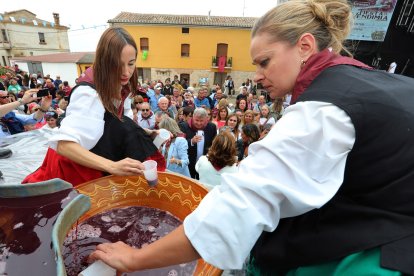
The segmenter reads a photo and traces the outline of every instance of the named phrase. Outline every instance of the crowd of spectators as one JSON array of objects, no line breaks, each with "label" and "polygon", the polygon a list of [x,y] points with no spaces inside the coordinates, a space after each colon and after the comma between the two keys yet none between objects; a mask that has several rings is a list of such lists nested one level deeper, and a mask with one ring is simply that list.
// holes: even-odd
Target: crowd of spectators
[{"label": "crowd of spectators", "polygon": [[[130,96],[132,119],[141,127],[147,129],[167,129],[171,134],[171,138],[164,144],[159,149],[165,158],[168,170],[197,179],[210,188],[218,184],[221,173],[226,172],[234,172],[236,167],[248,153],[248,148],[251,143],[264,138],[271,128],[281,117],[289,99],[276,99],[272,101],[265,93],[256,91],[250,80],[246,80],[239,89],[235,89],[233,80],[228,76],[223,86],[216,85],[212,87],[202,86],[196,88],[189,86],[187,80],[179,81],[177,76],[172,81],[169,77],[164,82],[147,80],[141,84],[135,94]],[[17,101],[21,104],[15,106],[8,116],[1,114],[2,136],[41,128],[51,130],[57,129],[64,116],[69,100],[71,89],[67,81],[62,81],[58,75],[54,79],[49,75],[33,74],[29,76],[26,72],[19,71],[16,75],[8,73],[1,83],[0,105],[3,105]],[[49,93],[50,103],[43,98],[35,97],[37,89],[47,89]],[[26,91],[31,91],[32,99],[21,101]]]}]

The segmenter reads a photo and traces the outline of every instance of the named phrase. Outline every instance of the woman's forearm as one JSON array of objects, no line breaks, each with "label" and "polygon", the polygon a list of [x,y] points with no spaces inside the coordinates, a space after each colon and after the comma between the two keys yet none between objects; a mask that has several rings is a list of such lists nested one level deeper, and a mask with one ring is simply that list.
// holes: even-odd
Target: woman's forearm
[{"label": "woman's forearm", "polygon": [[137,261],[136,263],[138,267],[133,270],[139,270],[155,268],[190,262],[200,258],[200,256],[191,244],[184,232],[184,227],[181,225],[168,235],[153,243],[137,251],[136,255]]},{"label": "woman's forearm", "polygon": [[69,141],[59,141],[57,145],[57,150],[58,154],[64,156],[77,163],[86,167],[102,171],[109,172],[111,167],[114,162],[110,160],[95,154],[84,148],[79,144],[75,142]]}]

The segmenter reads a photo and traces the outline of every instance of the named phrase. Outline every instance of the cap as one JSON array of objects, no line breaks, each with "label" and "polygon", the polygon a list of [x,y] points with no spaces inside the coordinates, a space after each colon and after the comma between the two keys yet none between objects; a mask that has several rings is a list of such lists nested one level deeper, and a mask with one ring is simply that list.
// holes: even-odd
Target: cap
[{"label": "cap", "polygon": [[154,89],[159,90],[162,88],[160,84],[158,84],[154,86]]}]

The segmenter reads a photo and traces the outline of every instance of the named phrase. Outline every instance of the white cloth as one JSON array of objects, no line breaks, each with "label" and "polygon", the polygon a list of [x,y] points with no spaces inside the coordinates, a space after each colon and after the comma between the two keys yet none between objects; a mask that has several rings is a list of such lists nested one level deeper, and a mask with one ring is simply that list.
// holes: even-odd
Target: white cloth
[{"label": "white cloth", "polygon": [[198,135],[202,136],[202,138],[197,144],[197,155],[196,160],[198,161],[199,158],[203,155],[204,151],[204,145],[205,141],[204,136],[204,132],[203,130],[199,130],[196,135]]},{"label": "white cloth", "polygon": [[391,73],[395,73],[396,67],[397,67],[397,63],[396,62],[392,62],[389,67],[388,72]]},{"label": "white cloth", "polygon": [[264,126],[265,124],[269,124],[274,125],[276,123],[274,118],[273,117],[267,118],[266,118],[263,117],[259,119],[259,125]]},{"label": "white cloth", "polygon": [[215,186],[220,184],[221,182],[221,176],[225,173],[233,173],[237,172],[238,169],[236,163],[232,166],[227,166],[218,171],[216,170],[208,159],[207,156],[204,155],[200,157],[195,166],[195,170],[198,172],[199,176],[199,182],[203,184],[208,190],[210,190]]},{"label": "white cloth", "polygon": [[[56,149],[58,141],[72,141],[78,143],[83,147],[88,150],[92,149],[97,143],[103,134],[105,122],[104,119],[105,109],[95,89],[89,86],[79,86],[71,96],[71,101],[67,108],[65,118],[62,120],[61,125],[57,132],[49,140],[49,146],[54,149]],[[124,115],[127,116],[126,112],[133,111],[129,110],[124,110]]]},{"label": "white cloth", "polygon": [[186,235],[196,250],[206,262],[223,269],[237,269],[241,267],[249,252],[263,231],[272,231],[277,227],[280,218],[296,216],[322,206],[334,196],[343,181],[346,159],[355,141],[355,132],[353,124],[345,112],[332,104],[320,102],[300,102],[287,108],[283,116],[264,139],[250,145],[248,157],[241,162],[237,174],[223,174],[221,184],[208,193],[197,209],[184,220],[184,229]]}]

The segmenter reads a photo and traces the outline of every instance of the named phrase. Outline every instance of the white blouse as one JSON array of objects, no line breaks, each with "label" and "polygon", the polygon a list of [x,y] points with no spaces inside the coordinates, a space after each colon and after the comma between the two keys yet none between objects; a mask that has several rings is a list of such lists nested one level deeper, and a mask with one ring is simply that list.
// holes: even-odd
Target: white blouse
[{"label": "white blouse", "polygon": [[[61,125],[55,135],[52,136],[49,140],[49,146],[54,149],[56,149],[58,141],[72,141],[78,143],[83,147],[88,150],[92,149],[103,135],[105,121],[104,120],[105,109],[95,89],[88,86],[79,86],[71,96],[70,103],[67,108],[65,118],[62,120]],[[133,113],[130,106],[131,100],[128,96],[124,103],[124,115],[129,117]],[[129,102],[129,109],[126,108]]]},{"label": "white blouse", "polygon": [[262,232],[275,230],[281,218],[297,216],[324,205],[335,195],[343,181],[346,159],[355,142],[355,130],[349,116],[342,110],[332,104],[321,102],[300,102],[287,108],[283,116],[275,125],[264,139],[250,145],[248,157],[241,162],[237,173],[223,174],[221,184],[212,189],[203,200],[198,208],[184,220],[184,232],[196,250],[206,262],[223,269],[239,269]]}]

